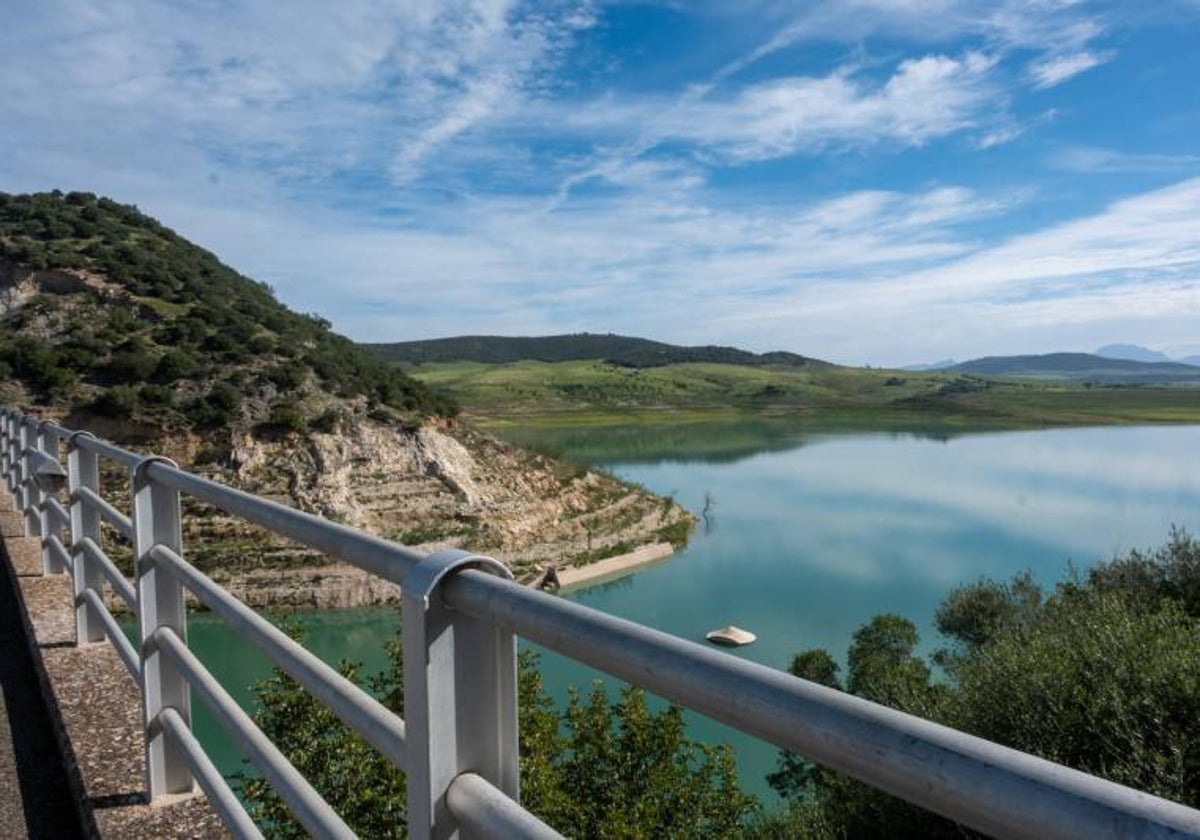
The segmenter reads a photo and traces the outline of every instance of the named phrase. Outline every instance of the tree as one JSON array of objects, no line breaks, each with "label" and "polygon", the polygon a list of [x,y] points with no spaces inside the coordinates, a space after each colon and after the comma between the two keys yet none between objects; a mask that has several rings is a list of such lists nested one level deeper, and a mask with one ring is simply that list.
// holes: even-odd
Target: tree
[{"label": "tree", "polygon": [[[397,838],[406,836],[406,800],[403,774],[359,736],[353,733],[330,711],[290,678],[278,670],[256,687],[257,723],[304,777],[314,784],[326,801],[335,804],[340,816],[362,837]],[[262,778],[245,776],[240,779],[241,792],[251,817],[273,837],[302,839],[309,836],[281,800]],[[350,680],[359,679],[359,666],[343,662],[338,670]]]},{"label": "tree", "polygon": [[[562,714],[544,689],[533,654],[522,654],[519,675],[519,729],[523,804],[550,824],[571,837],[646,836],[722,836],[735,832],[756,807],[756,801],[740,791],[731,749],[698,745],[686,737],[680,708],[672,706],[658,712],[649,711],[643,691],[629,687],[611,704],[601,684],[594,685],[586,700],[576,691]],[[285,674],[277,671],[257,687],[259,726],[359,835],[375,837],[404,836],[405,794],[403,775]],[[260,779],[242,778],[241,789],[255,819],[282,838],[305,836],[279,799]],[[403,673],[400,644],[391,643],[388,669],[369,684],[376,697],[399,715],[403,710]],[[344,662],[340,671],[351,679],[359,679],[359,667]]]},{"label": "tree", "polygon": [[[1200,799],[1200,614],[1200,544],[1183,532],[1174,529],[1166,546],[1152,553],[1135,552],[1094,568],[1083,581],[1073,574],[1047,594],[1026,572],[1007,583],[984,580],[952,590],[935,613],[938,627],[952,645],[937,654],[946,671],[946,682],[931,684],[928,667],[912,653],[918,640],[914,625],[895,615],[878,616],[855,633],[849,653],[848,691],[997,742],[1194,807]],[[785,752],[769,784],[790,802],[788,812],[762,821],[755,830],[767,836],[891,836],[899,832],[933,836],[962,836],[963,828]],[[805,651],[793,660],[792,673],[838,688],[835,667],[824,651]]]}]

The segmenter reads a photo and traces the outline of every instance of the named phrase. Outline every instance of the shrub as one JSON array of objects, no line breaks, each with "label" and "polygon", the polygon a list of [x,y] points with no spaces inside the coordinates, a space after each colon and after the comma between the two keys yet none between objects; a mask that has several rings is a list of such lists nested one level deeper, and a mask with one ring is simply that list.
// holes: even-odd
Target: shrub
[{"label": "shrub", "polygon": [[133,416],[139,406],[137,390],[131,386],[125,385],[120,385],[109,388],[99,395],[90,405],[90,409],[97,414],[116,419],[128,419]]}]

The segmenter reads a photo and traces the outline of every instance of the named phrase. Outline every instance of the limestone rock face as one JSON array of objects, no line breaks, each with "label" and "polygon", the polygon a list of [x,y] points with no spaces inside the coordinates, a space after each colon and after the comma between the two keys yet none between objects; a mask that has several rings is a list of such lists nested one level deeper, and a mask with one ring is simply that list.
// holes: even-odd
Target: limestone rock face
[{"label": "limestone rock face", "polygon": [[0,256],[0,319],[17,311],[39,294],[69,295],[90,289],[116,294],[121,293],[120,287],[106,281],[96,274],[80,270],[66,269],[34,270],[20,266]]},{"label": "limestone rock face", "polygon": [[[615,479],[543,454],[531,453],[471,427],[449,420],[432,420],[414,429],[371,419],[363,409],[343,412],[335,429],[264,440],[245,433],[230,441],[227,462],[207,467],[218,480],[425,551],[454,546],[490,555],[508,564],[519,579],[532,578],[540,567],[577,565],[663,541],[691,527],[695,519],[678,505]],[[220,547],[204,558],[204,568],[256,606],[346,606],[390,600],[395,592],[366,581],[345,566],[331,566],[332,559],[297,549],[213,511],[206,516],[190,518],[185,543]]]}]

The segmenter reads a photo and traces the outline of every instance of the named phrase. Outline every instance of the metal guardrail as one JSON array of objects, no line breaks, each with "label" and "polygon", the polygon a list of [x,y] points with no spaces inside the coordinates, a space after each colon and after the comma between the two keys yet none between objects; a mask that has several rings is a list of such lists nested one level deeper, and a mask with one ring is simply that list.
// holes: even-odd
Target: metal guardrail
[{"label": "metal guardrail", "polygon": [[[406,773],[410,836],[558,836],[519,804],[515,639],[519,635],[973,828],[996,835],[1039,837],[1171,837],[1200,835],[1200,811],[1122,786],[518,585],[499,562],[455,549],[427,555],[191,474],[162,457],[140,456],[82,433],[5,408],[0,413],[0,468],[28,534],[42,538],[44,574],[69,573],[73,579],[78,644],[109,640],[141,688],[145,726],[147,788],[152,798],[202,788],[232,834],[240,838],[260,835],[190,731],[192,693],[204,702],[305,828],[316,836],[348,836],[351,831],[187,649],[185,588]],[[189,564],[182,545],[181,493],[401,585],[406,720],[402,720]],[[100,495],[99,458],[112,461],[129,472],[133,516],[127,517]],[[103,549],[101,522],[107,522],[134,547],[135,582],[125,581]],[[103,603],[106,583],[136,612],[140,645],[130,645]],[[66,446],[68,514],[44,478]]]}]

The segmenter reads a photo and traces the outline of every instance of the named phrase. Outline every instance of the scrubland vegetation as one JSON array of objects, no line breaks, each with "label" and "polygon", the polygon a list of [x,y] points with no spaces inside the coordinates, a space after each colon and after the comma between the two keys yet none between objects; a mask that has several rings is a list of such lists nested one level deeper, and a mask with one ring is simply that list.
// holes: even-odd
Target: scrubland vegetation
[{"label": "scrubland vegetation", "polygon": [[[452,414],[456,406],[329,329],[329,323],[317,316],[297,314],[278,302],[267,285],[248,279],[135,208],[88,193],[0,194],[0,264],[8,282],[11,303],[0,334],[0,378],[16,377],[41,402],[119,419],[148,421],[163,426],[218,427],[241,421],[284,432],[323,422],[324,393],[337,398],[363,398],[383,412]],[[63,274],[27,287],[33,297],[14,305],[29,274],[56,270]]]}]

